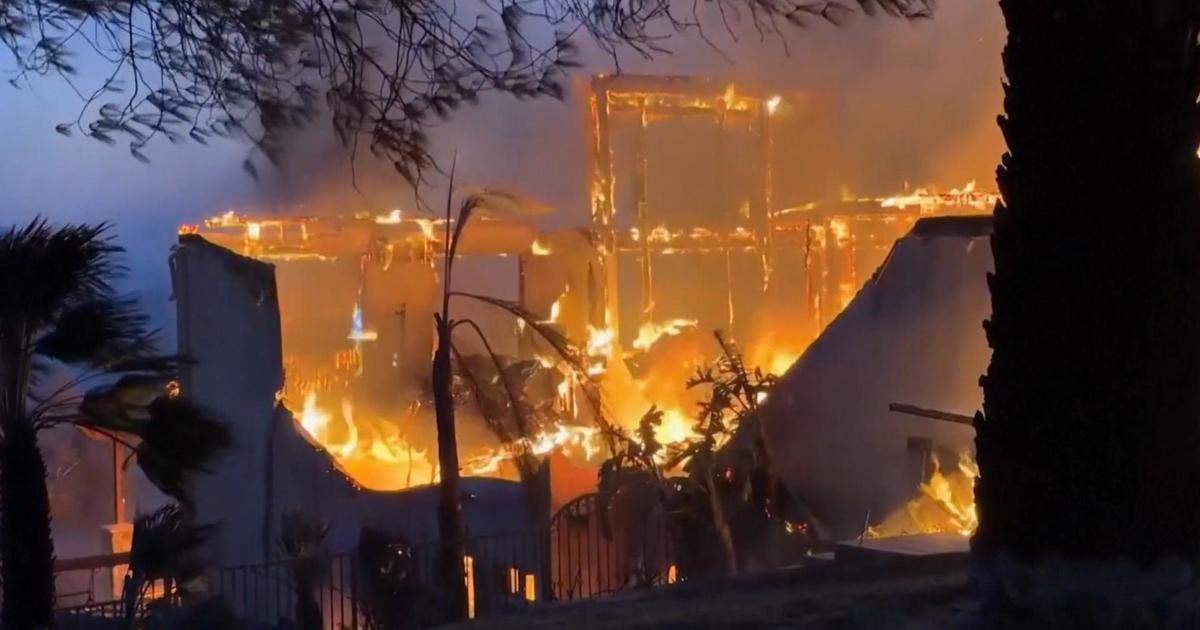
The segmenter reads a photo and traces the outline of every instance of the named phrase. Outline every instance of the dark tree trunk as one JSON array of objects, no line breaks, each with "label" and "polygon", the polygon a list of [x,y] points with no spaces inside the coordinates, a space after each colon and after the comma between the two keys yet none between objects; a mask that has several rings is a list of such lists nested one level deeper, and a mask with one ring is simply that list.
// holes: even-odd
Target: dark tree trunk
[{"label": "dark tree trunk", "polygon": [[26,421],[6,421],[4,435],[0,442],[0,563],[0,577],[3,581],[3,611],[0,622],[3,628],[18,630],[52,627],[55,596],[53,564],[54,560],[50,506],[46,482],[46,467],[38,445],[36,433]]},{"label": "dark tree trunk", "polygon": [[992,243],[996,271],[989,279],[994,313],[985,326],[994,355],[983,383],[985,408],[976,421],[980,478],[975,489],[981,521],[974,543],[977,565],[986,571],[1008,559],[1030,566],[1049,561],[1073,563],[1132,559],[1144,567],[1173,556],[1195,567],[1200,558],[1200,288],[1200,136],[1196,102],[1200,75],[1197,2],[1182,0],[1133,3],[1123,0],[1000,0],[1010,34],[1003,57],[1007,80],[1004,117],[999,121],[1009,148],[997,173],[1003,202],[996,207]]},{"label": "dark tree trunk", "polygon": [[438,321],[438,344],[433,363],[432,383],[435,406],[440,477],[438,511],[440,545],[438,566],[441,596],[444,602],[443,616],[446,621],[466,620],[468,612],[465,566],[465,529],[462,510],[452,381],[450,329],[446,321]]},{"label": "dark tree trunk", "polygon": [[321,630],[323,626],[322,612],[315,593],[315,585],[306,580],[296,581],[295,603],[296,626],[298,630]]}]

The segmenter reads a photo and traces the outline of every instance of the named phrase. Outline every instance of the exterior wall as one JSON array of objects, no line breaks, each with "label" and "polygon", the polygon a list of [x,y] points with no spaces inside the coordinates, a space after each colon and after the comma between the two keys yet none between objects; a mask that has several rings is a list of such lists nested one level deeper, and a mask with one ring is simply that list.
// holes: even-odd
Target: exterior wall
[{"label": "exterior wall", "polygon": [[194,489],[197,517],[202,522],[220,522],[223,526],[218,539],[217,560],[226,564],[263,560],[266,552],[254,524],[262,515],[262,507],[267,501],[262,464],[267,448],[268,432],[276,407],[275,395],[283,386],[278,299],[273,266],[236,255],[197,237],[182,237],[172,257],[173,284],[177,308],[179,351],[192,359],[181,376],[181,392],[207,406],[231,426],[234,442],[230,451],[212,467],[212,474],[200,476]]},{"label": "exterior wall", "polygon": [[[225,566],[260,562],[279,555],[279,520],[284,511],[300,511],[330,523],[329,547],[336,552],[353,548],[363,525],[404,533],[414,542],[436,541],[436,488],[430,485],[403,492],[376,492],[360,489],[338,469],[329,455],[307,439],[287,408],[275,398],[283,386],[279,307],[273,266],[243,257],[195,236],[184,236],[174,253],[172,272],[178,312],[179,350],[192,358],[181,380],[182,391],[210,408],[231,425],[235,445],[212,469],[212,473],[199,477],[194,488],[198,521],[221,523],[213,560]],[[527,531],[533,523],[532,514],[548,512],[547,500],[529,502],[524,485],[495,479],[464,479],[464,506],[470,535],[480,536]]]},{"label": "exterior wall", "polygon": [[772,457],[790,490],[809,503],[833,537],[857,537],[866,521],[877,522],[915,494],[925,458],[913,450],[913,444],[930,444],[944,466],[954,466],[958,451],[973,451],[974,432],[971,427],[896,414],[887,408],[893,401],[972,415],[983,399],[977,380],[986,370],[989,354],[981,324],[991,310],[985,275],[991,270],[990,219],[970,217],[923,220],[897,244],[879,270],[782,379],[767,405],[767,426]]}]

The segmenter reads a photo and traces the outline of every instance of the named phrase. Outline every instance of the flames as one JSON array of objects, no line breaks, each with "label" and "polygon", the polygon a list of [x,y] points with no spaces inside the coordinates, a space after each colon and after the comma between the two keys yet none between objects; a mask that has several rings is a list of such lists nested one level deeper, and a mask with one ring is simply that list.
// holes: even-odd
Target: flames
[{"label": "flames", "polygon": [[[374,490],[391,491],[437,482],[441,476],[428,450],[415,447],[403,437],[401,424],[393,421],[356,417],[353,403],[344,397],[340,402],[340,413],[338,417],[319,404],[317,391],[309,391],[305,396],[297,422],[310,441],[331,455],[343,472],[361,486]],[[565,455],[593,461],[601,454],[603,444],[599,428],[558,424],[531,437],[519,439],[509,444],[483,449],[463,458],[461,473],[467,476],[513,477],[513,471],[503,469],[505,464],[525,455],[542,456],[557,450]]]},{"label": "flames", "polygon": [[385,215],[377,215],[374,220],[376,224],[389,225],[400,224],[404,215],[400,209],[393,209],[391,212]]},{"label": "flames", "polygon": [[347,399],[341,399],[340,416],[335,423],[332,413],[319,405],[316,391],[309,391],[305,396],[301,414],[298,421],[305,434],[318,446],[330,453],[347,475],[363,486],[376,490],[395,490],[437,481],[436,470],[425,450],[414,447],[404,439],[398,425],[384,421],[366,421],[355,417],[352,403]]},{"label": "flames", "polygon": [[961,188],[952,188],[949,192],[939,193],[923,188],[881,199],[879,204],[884,208],[905,209],[911,207],[917,207],[922,215],[942,214],[948,208],[966,208],[979,212],[991,212],[999,199],[999,194],[976,191],[976,181],[970,181]]},{"label": "flames", "polygon": [[677,409],[666,409],[663,413],[662,422],[655,430],[655,440],[661,444],[668,445],[684,442],[698,436],[693,427],[695,422]]},{"label": "flames", "polygon": [[594,376],[604,374],[608,368],[608,362],[613,353],[615,337],[615,333],[611,327],[598,328],[589,326],[588,331],[589,335],[586,348],[589,361],[588,374]]},{"label": "flames", "polygon": [[959,457],[956,468],[948,472],[944,472],[937,457],[932,458],[933,471],[928,481],[920,485],[918,494],[881,523],[868,529],[868,537],[877,538],[905,535],[941,533],[952,533],[970,537],[978,526],[978,517],[974,500],[974,484],[979,475],[979,469],[971,454],[963,451]]},{"label": "flames", "polygon": [[676,336],[689,329],[694,329],[698,324],[698,320],[686,319],[673,319],[662,323],[647,322],[640,327],[637,338],[632,343],[633,347],[640,350],[647,350],[663,336]]}]

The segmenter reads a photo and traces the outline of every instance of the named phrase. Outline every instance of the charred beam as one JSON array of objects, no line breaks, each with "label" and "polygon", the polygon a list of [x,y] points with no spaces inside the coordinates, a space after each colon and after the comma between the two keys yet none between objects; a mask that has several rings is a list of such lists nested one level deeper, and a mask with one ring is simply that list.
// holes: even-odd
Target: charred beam
[{"label": "charred beam", "polygon": [[913,405],[901,403],[891,403],[888,410],[903,414],[959,424],[974,427],[974,418],[971,416],[937,410],[923,408]]}]

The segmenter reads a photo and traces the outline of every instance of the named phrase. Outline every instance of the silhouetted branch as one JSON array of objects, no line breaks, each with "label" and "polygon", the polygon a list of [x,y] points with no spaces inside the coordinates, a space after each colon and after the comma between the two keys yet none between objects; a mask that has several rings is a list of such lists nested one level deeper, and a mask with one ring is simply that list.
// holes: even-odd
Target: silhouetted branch
[{"label": "silhouetted branch", "polygon": [[[207,144],[212,137],[240,137],[254,146],[243,168],[257,177],[256,157],[281,160],[286,132],[307,123],[324,107],[343,146],[353,155],[363,145],[414,184],[433,163],[428,151],[426,128],[487,91],[505,92],[521,98],[563,96],[567,69],[577,65],[574,39],[585,33],[616,62],[623,49],[647,58],[666,51],[665,42],[675,34],[696,33],[709,42],[700,13],[708,4],[672,4],[667,0],[534,0],[480,4],[476,10],[460,12],[455,4],[431,0],[233,0],[0,0],[0,44],[11,55],[16,71],[10,82],[18,86],[33,75],[53,75],[65,81],[84,101],[78,118],[55,127],[64,136],[78,132],[108,145],[125,138],[132,157],[146,162],[145,147],[156,137]],[[856,11],[909,18],[927,17],[935,0],[714,0],[720,21],[730,34],[746,15],[760,36],[783,36],[787,27],[802,27],[814,20],[837,24]],[[82,50],[110,65],[100,86],[89,93],[78,88],[73,57]]]}]

